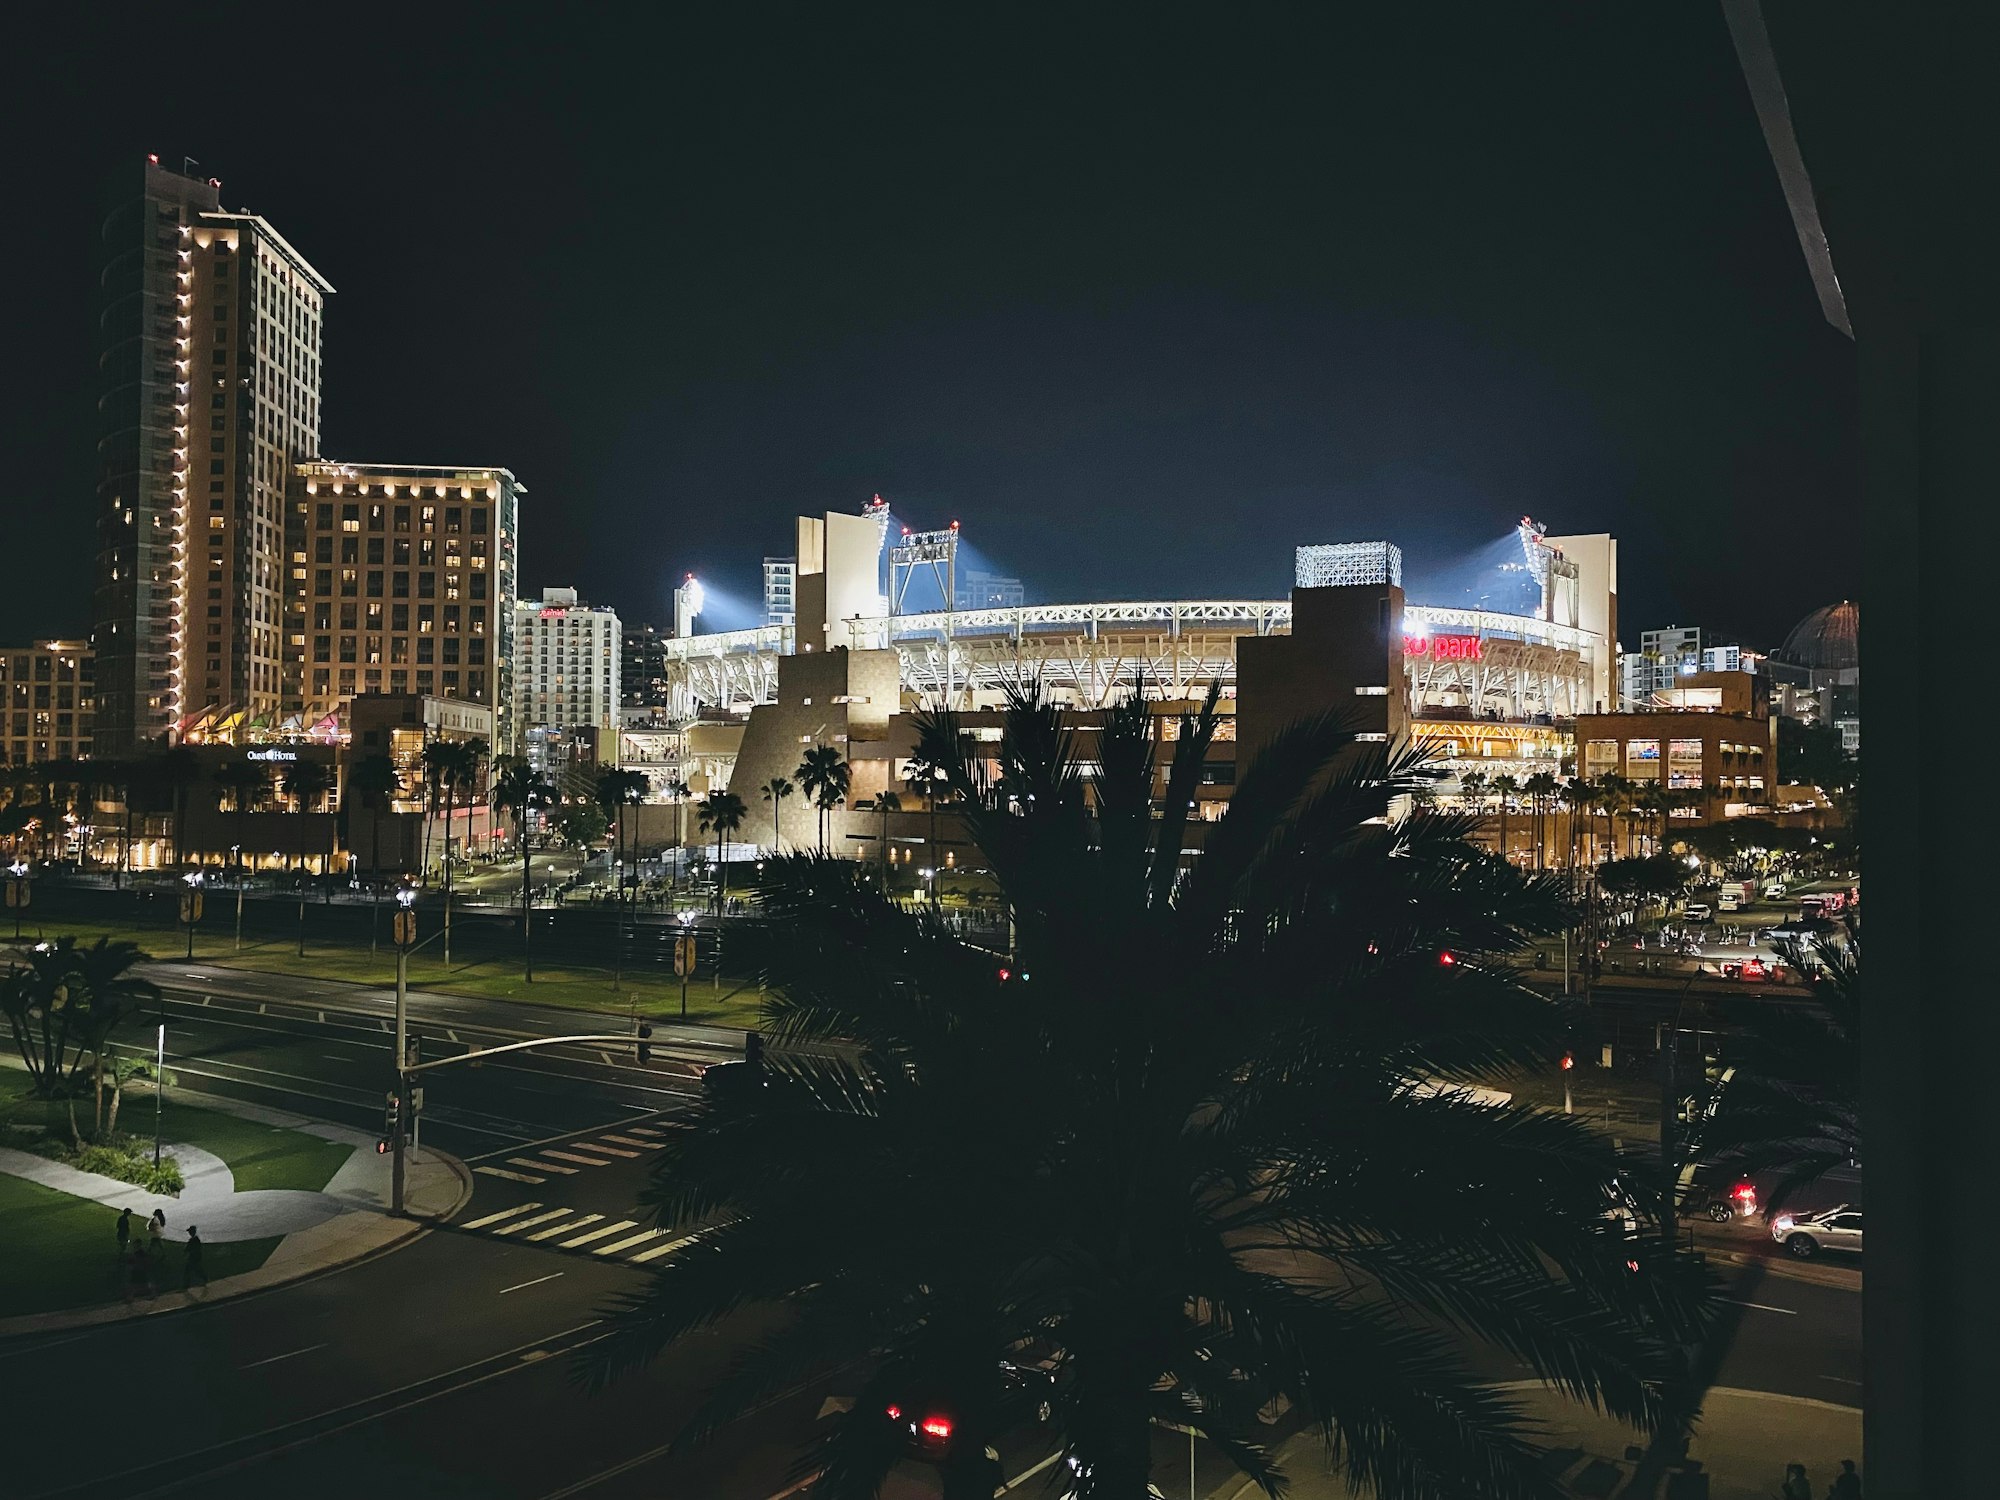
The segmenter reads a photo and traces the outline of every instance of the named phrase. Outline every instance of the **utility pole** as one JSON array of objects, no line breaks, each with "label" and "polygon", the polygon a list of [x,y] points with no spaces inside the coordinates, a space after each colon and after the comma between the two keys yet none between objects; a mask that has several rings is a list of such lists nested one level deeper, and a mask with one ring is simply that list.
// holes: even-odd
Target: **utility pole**
[{"label": "utility pole", "polygon": [[394,1127],[391,1134],[392,1163],[392,1214],[401,1217],[405,1210],[406,1138],[410,1104],[410,1080],[407,1044],[407,980],[409,955],[416,942],[415,889],[406,882],[396,892],[398,907],[394,919],[394,935],[397,951],[396,960],[394,1036],[396,1079]]}]

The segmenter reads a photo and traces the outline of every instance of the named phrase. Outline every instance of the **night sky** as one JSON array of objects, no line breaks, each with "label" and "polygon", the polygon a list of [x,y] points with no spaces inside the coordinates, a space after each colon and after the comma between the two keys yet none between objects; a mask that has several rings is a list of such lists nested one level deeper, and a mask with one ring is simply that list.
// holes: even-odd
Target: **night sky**
[{"label": "night sky", "polygon": [[508,466],[524,481],[522,590],[572,584],[633,620],[670,620],[669,589],[690,568],[724,591],[753,594],[761,555],[790,551],[794,514],[856,508],[878,491],[913,525],[960,521],[983,556],[1041,600],[1282,595],[1295,543],[1384,537],[1402,543],[1413,597],[1449,596],[1451,571],[1530,512],[1554,532],[1612,530],[1621,537],[1625,644],[1647,626],[1697,622],[1771,645],[1809,608],[1860,592],[1853,347],[1823,323],[1716,4],[1640,7],[1352,7],[1253,8],[983,9],[964,7],[677,8],[646,19],[537,8],[520,25],[356,22],[336,7],[309,38],[276,6],[104,12],[26,41],[8,98],[16,231],[4,238],[8,350],[22,398],[1,403],[15,567],[0,638],[82,633],[89,625],[98,206],[108,169],[151,151],[222,178],[225,205],[265,214],[338,289],[325,318],[324,445],[330,458]]}]

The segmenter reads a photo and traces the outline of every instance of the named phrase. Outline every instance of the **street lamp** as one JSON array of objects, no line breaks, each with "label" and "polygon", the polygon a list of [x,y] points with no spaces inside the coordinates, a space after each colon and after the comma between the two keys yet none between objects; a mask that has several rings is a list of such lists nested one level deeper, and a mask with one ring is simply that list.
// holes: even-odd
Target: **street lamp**
[{"label": "street lamp", "polygon": [[392,1213],[399,1216],[404,1212],[405,1182],[405,1146],[409,1117],[409,1061],[407,1045],[407,979],[409,955],[416,942],[416,889],[407,876],[397,887],[393,934],[397,951],[396,962],[394,1035],[396,1082],[393,1135]]},{"label": "street lamp", "polygon": [[682,912],[677,916],[682,928],[675,945],[675,968],[681,983],[681,1017],[684,1022],[687,1018],[687,998],[689,978],[694,965],[695,951],[695,940],[692,932],[693,916],[692,912]]},{"label": "street lamp", "polygon": [[181,897],[180,908],[181,921],[187,930],[187,960],[191,962],[194,957],[194,944],[195,928],[203,913],[203,899],[202,888],[205,876],[200,870],[184,874],[183,879],[188,888]]},{"label": "street lamp", "polygon": [[25,908],[30,904],[32,892],[27,879],[30,866],[17,855],[13,863],[7,867],[7,872],[11,878],[7,888],[7,903],[15,912],[15,938],[18,942],[22,936],[22,919]]}]

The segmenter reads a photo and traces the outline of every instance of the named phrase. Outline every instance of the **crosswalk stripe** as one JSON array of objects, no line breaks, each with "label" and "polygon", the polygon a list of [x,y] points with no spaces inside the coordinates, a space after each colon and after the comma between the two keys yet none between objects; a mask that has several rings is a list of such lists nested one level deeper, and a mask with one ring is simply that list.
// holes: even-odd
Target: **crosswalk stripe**
[{"label": "crosswalk stripe", "polygon": [[533,1168],[541,1171],[557,1173],[565,1175],[577,1175],[575,1168],[560,1166],[548,1161],[528,1158],[508,1158],[509,1164],[515,1166]]},{"label": "crosswalk stripe", "polygon": [[461,1227],[467,1229],[477,1229],[521,1213],[529,1212],[541,1206],[539,1202],[528,1202],[511,1207],[469,1222]]},{"label": "crosswalk stripe", "polygon": [[632,1126],[627,1128],[632,1134],[641,1136],[654,1137],[661,1136],[665,1133],[651,1126]]},{"label": "crosswalk stripe", "polygon": [[625,1220],[601,1226],[582,1235],[561,1242],[560,1248],[566,1249],[575,1248],[601,1238],[635,1227],[635,1221]]},{"label": "crosswalk stripe", "polygon": [[534,1242],[542,1242],[582,1228],[603,1218],[601,1214],[588,1214],[567,1223],[557,1225],[528,1236],[528,1240]]},{"label": "crosswalk stripe", "polygon": [[689,1235],[684,1237],[641,1252],[630,1257],[632,1263],[643,1263],[672,1252],[694,1242],[700,1236],[696,1235]]},{"label": "crosswalk stripe", "polygon": [[581,1165],[595,1166],[608,1164],[606,1160],[599,1157],[585,1156],[549,1149],[542,1152],[544,1156]]},{"label": "crosswalk stripe", "polygon": [[496,1236],[510,1234],[532,1226],[568,1216],[573,1210],[564,1208],[543,1213],[532,1218],[516,1221],[502,1226],[492,1231]]},{"label": "crosswalk stripe", "polygon": [[657,1143],[650,1141],[619,1135],[608,1134],[601,1139],[621,1145],[638,1148],[642,1150],[657,1149]]},{"label": "crosswalk stripe", "polygon": [[639,1152],[603,1144],[597,1141],[576,1143],[583,1149],[622,1158],[633,1159],[637,1157]]},{"label": "crosswalk stripe", "polygon": [[533,1185],[545,1184],[548,1179],[542,1176],[511,1171],[491,1166],[482,1165],[474,1168],[475,1172],[500,1178]]},{"label": "crosswalk stripe", "polygon": [[631,1248],[657,1237],[661,1231],[653,1229],[636,1235],[597,1247],[592,1253],[601,1256],[609,1256]]}]

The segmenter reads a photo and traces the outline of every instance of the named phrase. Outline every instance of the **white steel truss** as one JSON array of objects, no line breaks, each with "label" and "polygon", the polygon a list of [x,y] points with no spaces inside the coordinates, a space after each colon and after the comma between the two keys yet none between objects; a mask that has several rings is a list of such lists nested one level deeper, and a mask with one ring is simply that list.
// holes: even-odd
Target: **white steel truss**
[{"label": "white steel truss", "polygon": [[[1236,640],[1290,631],[1290,601],[1197,600],[1084,603],[863,618],[846,621],[852,649],[896,649],[905,689],[928,698],[993,692],[1035,678],[1079,704],[1096,707],[1143,678],[1150,693],[1170,697],[1195,697],[1217,678],[1229,689],[1234,683]],[[1405,634],[1476,634],[1483,644],[1478,660],[1441,660],[1429,655],[1406,657],[1406,677],[1414,712],[1432,706],[1502,719],[1569,718],[1588,702],[1589,665],[1604,644],[1589,632],[1531,617],[1470,608],[1409,605],[1404,610]],[[664,642],[672,714],[683,718],[705,708],[737,708],[774,701],[778,656],[793,646],[789,627],[768,626]]]}]

